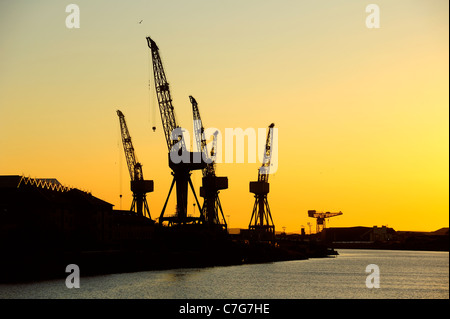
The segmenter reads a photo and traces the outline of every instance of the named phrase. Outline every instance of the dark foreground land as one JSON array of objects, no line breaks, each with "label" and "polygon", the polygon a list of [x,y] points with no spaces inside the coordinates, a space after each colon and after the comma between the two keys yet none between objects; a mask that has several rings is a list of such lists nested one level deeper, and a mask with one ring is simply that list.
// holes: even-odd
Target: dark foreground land
[{"label": "dark foreground land", "polygon": [[0,282],[16,282],[31,281],[67,277],[66,266],[70,264],[76,264],[84,276],[115,273],[182,268],[221,266],[282,261],[289,260],[298,260],[331,256],[338,254],[319,242],[307,242],[295,240],[275,240],[271,242],[232,238],[226,231],[211,228],[205,225],[187,225],[180,227],[165,227],[154,225],[151,238],[133,238],[121,241],[120,245],[106,249],[62,249],[62,247],[43,243],[36,245],[39,240],[30,245],[18,245],[15,249],[3,250],[2,261],[0,265]]},{"label": "dark foreground land", "polygon": [[35,179],[17,175],[0,176],[0,282],[39,280],[49,278],[67,277],[66,268],[68,264],[76,264],[83,275],[89,275],[187,267],[202,267],[299,259],[327,256],[330,252],[322,245],[294,240],[276,240],[272,237],[262,239],[260,234],[248,233],[244,236],[234,237],[224,230],[222,225],[208,225],[204,223],[190,224],[169,227],[156,224],[153,220],[129,211],[113,209],[113,205],[79,189],[63,187],[56,179]]}]

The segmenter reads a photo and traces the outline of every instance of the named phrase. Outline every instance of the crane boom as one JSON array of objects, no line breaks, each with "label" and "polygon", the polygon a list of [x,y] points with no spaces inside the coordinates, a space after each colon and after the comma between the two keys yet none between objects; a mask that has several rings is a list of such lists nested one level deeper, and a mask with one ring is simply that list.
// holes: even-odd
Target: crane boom
[{"label": "crane boom", "polygon": [[[199,111],[197,102],[194,97],[190,96],[189,97],[193,111],[193,117],[194,129],[195,139],[197,147],[197,151],[200,151],[202,154],[207,156],[207,152],[206,141],[204,135],[204,129]],[[203,176],[205,176],[205,170],[201,170],[203,171]]]},{"label": "crane boom", "polygon": [[328,218],[338,216],[344,214],[341,212],[318,212],[314,210],[309,210],[308,212],[308,216],[314,218]]},{"label": "crane boom", "polygon": [[183,138],[181,134],[174,140],[172,137],[172,132],[179,127],[177,124],[173,105],[172,104],[172,98],[170,93],[169,84],[167,80],[159,53],[159,49],[155,42],[150,37],[146,37],[148,45],[151,50],[154,77],[155,81],[155,85],[161,118],[166,141],[169,151],[170,151],[175,144],[179,142],[181,143],[181,147],[184,151],[186,148]]},{"label": "crane boom", "polygon": [[273,131],[274,123],[273,123],[269,125],[269,129],[267,135],[263,160],[262,165],[259,169],[258,176],[258,181],[267,182],[268,182],[270,169],[272,152],[273,136]]},{"label": "crane boom", "polygon": [[121,131],[121,135],[127,164],[131,180],[133,181],[138,180],[143,180],[143,175],[142,168],[141,164],[137,161],[134,149],[131,138],[125,119],[125,117],[121,111],[117,109],[117,113],[119,117]]},{"label": "crane boom", "polygon": [[218,148],[217,144],[217,140],[218,140],[217,136],[219,133],[219,131],[215,131],[213,135],[214,135],[212,145],[210,156],[210,158],[211,162],[207,164],[207,175],[214,176],[216,175],[215,171],[215,167],[216,163],[215,163],[217,155],[217,148]]},{"label": "crane boom", "polygon": [[201,152],[205,159],[207,165],[202,171],[203,177],[208,176],[215,176],[215,167],[214,162],[217,145],[217,136],[218,132],[216,131],[214,134],[213,146],[212,147],[211,154],[208,154],[207,144],[205,139],[203,123],[201,119],[200,113],[198,108],[198,104],[194,97],[189,96],[193,111],[194,130],[196,145],[197,143],[197,150]]}]

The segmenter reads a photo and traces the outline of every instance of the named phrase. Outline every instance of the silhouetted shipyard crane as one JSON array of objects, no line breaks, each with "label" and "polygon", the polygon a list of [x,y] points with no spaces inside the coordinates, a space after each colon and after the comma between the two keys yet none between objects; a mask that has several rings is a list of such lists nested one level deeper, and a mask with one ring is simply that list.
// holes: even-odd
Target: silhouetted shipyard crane
[{"label": "silhouetted shipyard crane", "polygon": [[[202,185],[200,188],[200,196],[204,198],[202,209],[202,214],[205,218],[206,223],[210,225],[221,225],[225,230],[227,227],[226,221],[223,212],[219,197],[219,190],[228,188],[228,177],[216,177],[215,166],[215,160],[217,149],[217,130],[214,135],[213,146],[210,155],[208,152],[204,133],[204,129],[197,103],[195,99],[190,95],[190,101],[192,105],[193,112],[194,128],[195,139],[197,144],[197,150],[201,151],[207,163],[206,167],[202,169]],[[219,214],[219,210],[222,217],[222,222],[220,221]]]},{"label": "silhouetted shipyard crane", "polygon": [[[151,51],[155,88],[164,132],[169,154],[169,166],[172,170],[173,180],[165,203],[159,218],[159,223],[166,221],[171,225],[175,224],[198,223],[205,219],[200,213],[200,217],[187,216],[188,188],[189,184],[199,208],[201,207],[198,201],[192,182],[190,175],[192,170],[203,169],[206,165],[200,153],[196,154],[187,150],[184,140],[181,128],[177,125],[169,87],[159,53],[159,49],[155,42],[149,37],[146,37],[147,43]],[[164,216],[165,210],[172,191],[176,183],[176,191],[177,203],[175,216]]]},{"label": "silhouetted shipyard crane", "polygon": [[130,211],[135,211],[138,215],[143,216],[151,217],[146,197],[146,193],[153,192],[154,185],[152,180],[144,180],[142,166],[137,160],[131,139],[123,113],[119,110],[116,111],[119,117],[123,146],[131,181],[131,190],[133,194],[133,199]]},{"label": "silhouetted shipyard crane", "polygon": [[344,214],[341,212],[318,212],[315,210],[308,210],[308,216],[314,218],[316,218],[317,225],[316,226],[316,233],[319,233],[323,231],[326,227],[325,219],[328,218],[338,216]]},{"label": "silhouetted shipyard crane", "polygon": [[274,240],[275,228],[272,218],[267,198],[267,194],[269,193],[269,174],[272,154],[273,132],[274,123],[269,125],[269,130],[267,134],[263,161],[261,166],[258,171],[258,181],[253,181],[249,183],[250,192],[255,194],[255,202],[253,207],[252,216],[249,225],[249,230],[255,232],[258,239],[263,240]]}]

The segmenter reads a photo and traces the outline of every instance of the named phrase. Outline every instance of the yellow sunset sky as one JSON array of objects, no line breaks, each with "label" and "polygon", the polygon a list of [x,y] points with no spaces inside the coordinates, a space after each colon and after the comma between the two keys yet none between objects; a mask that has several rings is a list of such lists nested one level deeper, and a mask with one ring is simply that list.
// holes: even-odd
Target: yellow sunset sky
[{"label": "yellow sunset sky", "polygon": [[[269,203],[277,230],[296,231],[316,221],[307,217],[307,210],[342,211],[343,215],[330,219],[330,227],[387,225],[397,230],[433,231],[449,225],[449,28],[448,1],[290,1],[220,0],[166,1],[19,1],[0,1],[0,174],[59,179],[62,184],[90,191],[95,196],[114,204],[116,209],[128,209],[131,203],[128,173],[120,137],[117,108],[124,113],[145,178],[154,180],[156,190],[147,197],[153,219],[159,216],[169,189],[171,177],[167,161],[167,149],[155,100],[154,87],[149,93],[149,49],[144,37],[149,36],[158,44],[171,90],[178,123],[192,132],[192,112],[189,95],[196,97],[205,127],[216,127],[224,134],[226,128],[266,128],[272,121],[278,130],[278,169],[270,178]],[[259,163],[224,163],[217,166],[218,176],[228,176],[230,188],[219,193],[230,228],[249,226],[254,197],[249,191],[249,181],[256,180]],[[80,9],[80,29],[66,28],[66,5],[76,3]],[[366,5],[376,3],[380,9],[380,28],[366,28]],[[196,171],[192,178],[198,193],[202,172]],[[168,212],[175,210],[174,197],[168,205]],[[191,195],[188,214],[193,212]],[[157,127],[156,133],[151,131],[154,122]]]}]

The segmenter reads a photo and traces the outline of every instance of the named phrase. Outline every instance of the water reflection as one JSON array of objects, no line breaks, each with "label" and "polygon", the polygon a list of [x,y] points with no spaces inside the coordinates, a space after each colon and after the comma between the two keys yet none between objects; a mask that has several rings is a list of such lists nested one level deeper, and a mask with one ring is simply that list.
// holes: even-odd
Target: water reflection
[{"label": "water reflection", "polygon": [[[228,299],[301,299],[318,298],[325,299],[348,298],[370,298],[399,299],[424,298],[428,299],[443,298],[448,299],[449,289],[449,252],[435,252],[340,250],[337,258],[316,259],[236,266],[165,270],[117,274],[93,277],[81,277],[81,289],[67,289],[64,280],[58,280],[26,284],[0,285],[0,298],[116,298],[120,299],[135,298],[166,299],[190,298],[201,299],[205,298]],[[380,267],[381,289],[367,289],[365,282],[367,274],[365,270],[368,264],[376,264]]]}]

